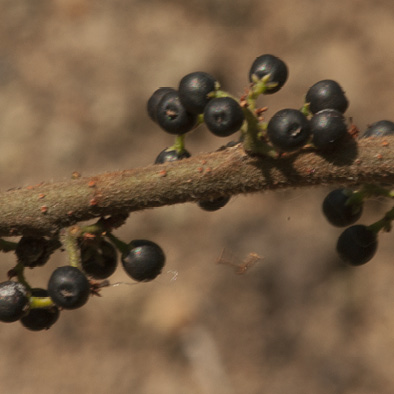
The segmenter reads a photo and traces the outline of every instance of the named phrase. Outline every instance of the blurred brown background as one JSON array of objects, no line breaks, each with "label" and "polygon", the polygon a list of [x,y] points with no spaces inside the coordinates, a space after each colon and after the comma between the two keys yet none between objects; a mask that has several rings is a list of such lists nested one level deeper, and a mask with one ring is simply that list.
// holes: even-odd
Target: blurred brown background
[{"label": "blurred brown background", "polygon": [[[191,203],[133,214],[118,234],[122,239],[147,238],[158,242],[167,253],[166,273],[152,283],[134,285],[119,268],[112,281],[128,283],[106,289],[80,310],[62,313],[58,322],[49,332],[28,332],[18,323],[0,325],[0,392],[20,394],[107,393],[168,394],[225,394],[394,393],[394,277],[392,233],[381,236],[379,252],[371,263],[353,270],[340,266],[335,251],[335,241],[341,230],[333,228],[322,217],[320,205],[329,188],[237,196],[221,211],[207,214]],[[320,79],[337,79],[352,102],[347,113],[362,130],[369,122],[393,118],[394,2],[387,0],[318,1],[198,0],[181,1],[135,0],[113,0],[105,2],[85,0],[1,0],[0,5],[0,177],[2,189],[45,181],[67,179],[75,169],[86,175],[106,171],[147,165],[173,140],[148,119],[145,109],[147,99],[158,86],[176,86],[184,74],[199,70],[214,74],[228,91],[239,96],[247,84],[247,74],[254,57],[270,52],[286,60],[290,71],[289,81],[279,93],[261,102],[269,107],[268,117],[282,107],[300,107],[307,88]],[[213,150],[229,140],[213,137],[202,127],[187,139],[187,147],[193,154]],[[251,251],[265,257],[244,275],[236,275],[232,266],[214,263],[222,251],[235,263],[240,263]],[[45,268],[26,273],[34,286],[45,286],[52,269],[65,263],[65,256],[59,252]],[[387,207],[383,201],[371,201],[361,222],[368,224],[379,218]],[[14,256],[3,254],[0,273],[3,280],[14,263]]]}]

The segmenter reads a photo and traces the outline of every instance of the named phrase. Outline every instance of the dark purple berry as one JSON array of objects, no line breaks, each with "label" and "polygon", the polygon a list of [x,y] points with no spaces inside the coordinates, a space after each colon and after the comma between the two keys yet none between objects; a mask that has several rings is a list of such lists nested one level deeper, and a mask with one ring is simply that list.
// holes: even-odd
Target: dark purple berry
[{"label": "dark purple berry", "polygon": [[207,95],[215,90],[217,81],[213,76],[204,72],[194,72],[189,74],[188,74],[181,79],[178,90],[181,102],[186,109],[188,111],[195,114],[200,114],[204,112],[204,108],[211,98]]},{"label": "dark purple berry", "polygon": [[216,211],[220,209],[226,205],[229,201],[231,197],[225,196],[217,198],[198,201],[198,206],[203,210],[211,212]]},{"label": "dark purple berry", "polygon": [[129,251],[122,255],[121,261],[126,272],[131,278],[137,281],[150,281],[156,278],[161,272],[165,263],[165,256],[163,250],[154,242],[146,240],[134,240],[129,243]]},{"label": "dark purple berry", "polygon": [[394,135],[394,122],[387,120],[382,120],[374,123],[369,126],[365,132],[360,138],[375,137],[381,137],[390,135]]},{"label": "dark purple berry", "polygon": [[197,115],[188,112],[182,104],[180,100],[178,92],[174,90],[175,91],[170,91],[163,95],[157,106],[156,116],[157,122],[162,129],[171,134],[175,134],[179,135],[184,134],[194,128],[197,122]]},{"label": "dark purple berry", "polygon": [[102,239],[98,240],[95,240],[90,243],[81,244],[81,264],[84,271],[88,276],[99,280],[108,278],[114,273],[117,267],[118,258],[116,250],[112,244]]},{"label": "dark purple berry", "polygon": [[154,164],[162,164],[167,162],[171,162],[191,157],[190,153],[186,150],[185,149],[181,152],[177,152],[175,149],[171,148],[167,148],[160,152],[160,153],[155,160]]},{"label": "dark purple berry", "polygon": [[336,189],[330,192],[325,198],[322,206],[323,212],[327,220],[333,225],[339,227],[343,227],[348,226],[356,222],[361,216],[363,208],[361,204],[349,204],[348,202],[353,192],[348,189],[339,188],[341,189]]},{"label": "dark purple berry", "polygon": [[244,113],[239,103],[235,100],[229,97],[213,98],[205,107],[204,112],[204,121],[208,129],[215,135],[221,137],[227,137],[239,130],[244,122]]},{"label": "dark purple berry", "polygon": [[8,281],[0,283],[0,321],[5,322],[13,322],[18,320],[27,312],[29,307],[29,303],[28,292],[24,285],[18,282],[12,281]]},{"label": "dark purple berry", "polygon": [[148,116],[155,122],[157,122],[157,107],[160,101],[165,94],[172,91],[175,91],[175,89],[168,87],[161,87],[155,91],[149,99],[147,103],[147,108]]},{"label": "dark purple berry", "polygon": [[306,144],[310,136],[310,125],[308,119],[299,110],[291,109],[282,109],[275,114],[270,120],[267,127],[267,134],[273,145],[283,151],[294,151]]},{"label": "dark purple berry", "polygon": [[[20,321],[23,326],[32,331],[37,331],[46,330],[50,328],[58,319],[59,315],[59,309],[55,306],[47,308],[34,308],[29,310],[28,314],[21,317]],[[48,297],[48,292],[44,289],[36,288],[32,290],[31,295],[37,297]]]},{"label": "dark purple berry", "polygon": [[334,109],[342,113],[344,113],[348,107],[349,103],[342,88],[336,81],[330,80],[322,80],[310,87],[306,95],[305,102],[309,103],[309,107],[310,111],[314,114],[324,109]]},{"label": "dark purple berry", "polygon": [[312,138],[312,142],[317,149],[322,150],[327,150],[331,149],[337,145],[347,133],[347,126],[343,114],[336,110],[330,109],[326,109],[318,112],[311,118],[310,123]]},{"label": "dark purple berry", "polygon": [[39,266],[43,266],[48,260],[53,251],[61,245],[57,242],[59,241],[48,240],[43,237],[23,236],[18,243],[15,251],[18,261],[26,267],[30,267],[31,268]]},{"label": "dark purple berry", "polygon": [[258,79],[262,79],[265,76],[269,74],[270,76],[268,82],[277,84],[276,86],[268,89],[264,94],[271,94],[276,92],[280,90],[285,83],[288,77],[288,69],[286,65],[282,60],[275,56],[270,54],[265,54],[256,58],[251,67],[249,74],[249,81],[254,83],[252,76],[255,75]]},{"label": "dark purple berry", "polygon": [[88,280],[83,272],[77,268],[72,266],[62,266],[53,271],[48,283],[48,293],[53,302],[58,306],[65,309],[75,309],[84,305],[88,300],[90,293],[90,285]]},{"label": "dark purple berry", "polygon": [[341,259],[348,264],[358,266],[366,263],[372,259],[376,252],[378,243],[376,234],[365,225],[354,225],[347,228],[340,236],[337,243],[337,251]]}]

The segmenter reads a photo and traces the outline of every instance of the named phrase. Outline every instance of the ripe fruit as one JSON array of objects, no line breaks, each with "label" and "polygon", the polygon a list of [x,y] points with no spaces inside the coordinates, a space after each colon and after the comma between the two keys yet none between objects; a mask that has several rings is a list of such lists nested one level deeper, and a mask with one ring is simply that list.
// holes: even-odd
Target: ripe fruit
[{"label": "ripe fruit", "polygon": [[175,91],[175,89],[168,87],[161,87],[154,92],[149,99],[147,103],[147,108],[148,116],[155,122],[157,122],[157,108],[158,104],[164,95],[169,92],[174,91]]},{"label": "ripe fruit", "polygon": [[310,111],[314,114],[324,109],[334,109],[342,113],[344,113],[348,107],[349,102],[346,97],[344,92],[341,87],[336,81],[330,80],[322,80],[310,87],[306,95],[305,102],[309,103],[309,107]]},{"label": "ripe fruit", "polygon": [[166,162],[170,162],[180,160],[182,159],[191,157],[190,153],[185,149],[181,152],[180,153],[175,150],[176,149],[171,148],[167,148],[160,152],[159,154],[155,160],[154,164],[162,164]]},{"label": "ripe fruit", "polygon": [[382,120],[374,123],[369,126],[365,132],[360,138],[375,137],[381,137],[389,135],[394,135],[394,122],[387,120]]},{"label": "ripe fruit", "polygon": [[215,199],[210,199],[206,200],[198,201],[198,206],[202,209],[209,212],[216,211],[220,209],[226,205],[229,201],[231,197],[225,196],[224,197],[220,197]]},{"label": "ripe fruit", "polygon": [[350,225],[356,222],[361,216],[363,208],[361,204],[348,204],[349,197],[352,195],[352,191],[344,188],[339,188],[341,189],[336,189],[330,192],[325,198],[322,206],[323,212],[326,218],[331,224],[335,226],[342,227]]},{"label": "ripe fruit", "polygon": [[204,120],[208,129],[215,135],[221,137],[226,137],[234,133],[240,129],[244,121],[244,114],[241,107],[237,101],[229,97],[213,98],[205,107],[204,112]]},{"label": "ripe fruit", "polygon": [[277,57],[270,54],[265,54],[256,58],[251,67],[249,74],[249,81],[254,83],[252,75],[255,75],[259,79],[260,79],[269,74],[270,76],[268,82],[272,83],[276,83],[277,85],[266,90],[264,94],[271,94],[276,92],[280,90],[285,83],[288,77],[288,69],[286,65],[282,60]]},{"label": "ripe fruit", "polygon": [[18,261],[26,267],[30,267],[31,268],[39,266],[43,266],[48,260],[50,256],[51,252],[49,246],[49,242],[43,237],[22,236],[18,243],[15,251]]},{"label": "ripe fruit", "polygon": [[12,281],[8,281],[0,283],[0,321],[7,322],[13,322],[19,320],[26,312],[28,310],[29,304],[28,292],[24,285],[18,282]]},{"label": "ripe fruit", "polygon": [[178,90],[181,103],[186,109],[188,111],[195,114],[199,114],[203,113],[205,105],[208,103],[211,98],[207,95],[214,91],[217,83],[217,80],[212,76],[204,72],[194,72],[189,74],[188,74],[181,79]]},{"label": "ripe fruit", "polygon": [[312,142],[317,149],[324,150],[329,150],[336,146],[339,141],[347,134],[347,126],[345,122],[345,119],[342,113],[336,110],[330,109],[326,109],[318,112],[311,118],[310,123],[312,138]]},{"label": "ripe fruit", "polygon": [[342,260],[348,264],[358,266],[366,263],[371,260],[375,253],[376,252],[378,243],[376,234],[365,225],[353,225],[345,230],[340,236],[337,243],[337,251]]},{"label": "ripe fruit", "polygon": [[[35,331],[47,330],[58,320],[59,314],[59,309],[55,306],[48,308],[38,308],[30,309],[29,313],[21,318],[20,321],[23,326],[30,330]],[[36,288],[32,290],[32,296],[39,297],[48,297],[48,292],[44,289]]]},{"label": "ripe fruit", "polygon": [[134,240],[129,243],[129,249],[128,253],[124,254],[121,259],[124,268],[127,274],[136,281],[150,281],[156,278],[161,272],[165,263],[165,255],[161,248],[154,242],[147,240]]},{"label": "ripe fruit", "polygon": [[180,102],[178,91],[172,90],[163,95],[157,105],[156,116],[157,122],[162,129],[171,134],[181,135],[193,129],[197,122],[197,115],[189,113]]},{"label": "ripe fruit", "polygon": [[310,125],[308,119],[300,111],[293,109],[282,109],[275,114],[268,123],[267,130],[267,134],[273,145],[283,151],[291,151],[296,150],[306,144],[310,136]]},{"label": "ripe fruit", "polygon": [[52,274],[48,283],[48,293],[53,302],[58,306],[67,309],[75,309],[84,305],[88,300],[90,293],[90,285],[85,275],[78,268],[71,266],[63,266],[57,268]]},{"label": "ripe fruit", "polygon": [[102,239],[97,242],[93,241],[92,244],[82,244],[81,249],[81,265],[86,274],[95,279],[105,279],[112,275],[115,271],[117,266],[117,254],[116,250],[112,244]]}]

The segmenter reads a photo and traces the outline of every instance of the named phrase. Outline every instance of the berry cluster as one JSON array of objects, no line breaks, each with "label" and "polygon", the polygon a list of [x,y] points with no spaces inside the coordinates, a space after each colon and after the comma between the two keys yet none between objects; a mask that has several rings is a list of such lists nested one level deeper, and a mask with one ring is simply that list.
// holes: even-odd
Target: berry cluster
[{"label": "berry cluster", "polygon": [[378,235],[379,231],[390,231],[391,227],[391,223],[394,219],[394,209],[392,209],[385,214],[383,218],[368,226],[361,224],[355,224],[361,217],[365,200],[371,197],[380,196],[393,199],[394,192],[388,188],[382,186],[372,185],[366,185],[356,191],[345,188],[339,188],[332,191],[325,197],[322,207],[326,219],[333,225],[339,227],[347,227],[341,234],[338,239],[336,248],[340,257],[344,262],[354,266],[362,265],[371,260],[377,251],[378,243]]},{"label": "berry cluster", "polygon": [[[307,90],[304,102],[300,109],[286,108],[279,110],[266,122],[264,117],[267,107],[257,107],[256,102],[260,95],[270,95],[279,91],[288,79],[288,68],[281,59],[270,54],[265,54],[256,58],[249,71],[249,87],[239,100],[222,89],[217,79],[205,72],[198,71],[188,74],[181,79],[177,88],[163,87],[156,90],[147,101],[148,116],[166,132],[175,136],[175,143],[161,151],[154,161],[155,166],[178,160],[186,160],[192,156],[185,147],[185,136],[203,123],[214,136],[229,137],[240,131],[239,138],[226,144],[223,150],[241,142],[247,154],[277,158],[290,154],[305,147],[325,152],[334,149],[346,138],[353,138],[358,134],[349,129],[344,117],[349,103],[343,90],[337,82],[329,79],[317,82]],[[19,321],[28,329],[38,331],[50,328],[58,319],[62,310],[73,310],[86,304],[92,294],[98,295],[101,288],[109,284],[108,279],[117,269],[119,252],[121,263],[126,273],[137,282],[151,281],[161,273],[166,259],[163,250],[154,242],[140,238],[126,244],[113,235],[112,231],[123,224],[126,217],[120,214],[112,217],[102,218],[96,223],[82,227],[76,226],[63,230],[50,238],[42,236],[24,236],[16,243],[0,240],[0,250],[15,252],[17,263],[10,271],[8,280],[0,284],[0,321],[7,322]],[[330,223],[339,227],[347,227],[337,241],[337,252],[344,261],[352,265],[360,265],[370,261],[377,249],[379,231],[389,231],[394,217],[394,208],[381,219],[369,226],[355,224],[361,217],[365,200],[371,197],[380,196],[394,199],[394,191],[384,186],[365,185],[356,191],[342,188],[330,192],[323,202],[323,212]],[[25,276],[26,268],[32,269],[45,265],[55,250],[66,250],[70,264],[56,268],[51,275],[46,289],[31,287]],[[394,122],[383,120],[371,125],[360,138],[394,135]],[[206,211],[217,211],[229,203],[230,197],[218,191],[217,195],[199,201],[197,206]]]},{"label": "berry cluster", "polygon": [[[95,224],[79,228],[66,229],[57,237],[49,239],[42,237],[23,236],[18,243],[2,241],[1,250],[15,252],[17,260],[16,266],[9,271],[9,280],[0,283],[0,322],[14,322],[19,320],[23,326],[32,331],[38,331],[50,328],[58,319],[61,310],[71,310],[79,308],[86,304],[90,296],[94,294],[98,295],[100,288],[109,285],[108,279],[116,270],[118,263],[118,251],[121,255],[120,260],[125,271],[132,279],[138,282],[145,282],[153,280],[161,273],[165,263],[165,255],[162,249],[154,242],[147,240],[134,240],[127,244],[118,239],[112,233],[113,218],[101,219]],[[47,289],[31,287],[25,276],[25,268],[31,269],[46,264],[51,254],[59,248],[65,249],[69,257],[69,265],[60,266],[53,271],[48,282]]]},{"label": "berry cluster", "polygon": [[[238,100],[222,90],[218,81],[206,72],[194,72],[182,78],[177,89],[171,88],[161,88],[155,91],[148,101],[148,115],[166,132],[177,135],[174,145],[162,151],[154,163],[158,164],[190,157],[190,153],[185,148],[184,135],[203,123],[215,136],[226,137],[240,130],[241,134],[239,140],[248,154],[278,157],[306,147],[322,152],[332,151],[347,138],[357,137],[359,131],[347,124],[344,114],[348,108],[349,102],[340,84],[332,79],[321,80],[310,87],[307,91],[303,105],[300,109],[286,108],[279,110],[266,123],[263,116],[267,108],[256,108],[256,100],[261,94],[268,95],[278,92],[288,79],[288,68],[280,58],[270,54],[265,54],[256,58],[248,73],[250,85],[245,94]],[[361,217],[363,202],[369,197],[378,195],[393,198],[392,191],[381,187],[367,186],[356,192],[346,189],[336,189],[327,196],[323,204],[323,211],[329,222],[338,227],[352,226],[346,229],[339,238],[337,248],[340,257],[346,262],[353,265],[363,264],[370,260],[376,252],[378,231],[389,228],[394,214],[390,211],[382,220],[371,226],[353,225]],[[383,136],[394,134],[394,122],[383,120],[370,125],[360,137]],[[230,200],[226,195],[218,198],[199,202],[201,208],[208,211],[214,211],[223,207]]]}]

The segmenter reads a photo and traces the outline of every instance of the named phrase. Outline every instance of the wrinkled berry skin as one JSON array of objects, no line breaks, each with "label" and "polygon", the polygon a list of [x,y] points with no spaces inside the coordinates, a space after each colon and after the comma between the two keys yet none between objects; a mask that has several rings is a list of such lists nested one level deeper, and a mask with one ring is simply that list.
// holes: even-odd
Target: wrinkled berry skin
[{"label": "wrinkled berry skin", "polygon": [[[21,318],[20,321],[23,326],[32,331],[37,331],[46,330],[50,328],[58,319],[60,313],[58,308],[55,306],[48,308],[38,308],[30,309],[29,313]],[[31,294],[32,296],[39,297],[47,297],[48,295],[47,290],[38,288],[33,288]]]},{"label": "wrinkled berry skin", "polygon": [[29,305],[29,298],[28,292],[24,285],[18,282],[12,281],[8,281],[0,283],[0,321],[5,322],[14,322],[18,320],[27,312]]},{"label": "wrinkled berry skin", "polygon": [[188,74],[181,79],[178,89],[180,100],[183,105],[186,109],[188,111],[195,114],[200,114],[204,112],[204,108],[211,98],[207,95],[214,91],[217,80],[209,74],[204,72],[195,72]]},{"label": "wrinkled berry skin", "polygon": [[176,149],[167,148],[160,152],[159,154],[155,160],[154,164],[162,164],[167,162],[171,162],[191,157],[190,153],[186,150],[184,150],[180,153],[175,150]]},{"label": "wrinkled berry skin", "polygon": [[275,87],[269,88],[264,94],[271,94],[275,93],[280,90],[287,80],[288,76],[288,69],[286,64],[282,60],[275,56],[270,54],[265,54],[256,58],[251,67],[249,74],[249,81],[253,82],[252,76],[256,75],[259,80],[270,73],[269,83],[270,82],[278,83]]},{"label": "wrinkled berry skin", "polygon": [[15,251],[18,261],[26,267],[32,268],[35,267],[42,266],[48,261],[53,249],[51,249],[50,242],[43,237],[23,236],[19,241],[16,247]]},{"label": "wrinkled berry skin", "polygon": [[126,272],[131,278],[137,281],[150,281],[156,278],[161,272],[165,263],[165,255],[161,248],[154,242],[147,240],[134,240],[129,243],[129,252],[122,255],[121,261]]},{"label": "wrinkled berry skin", "polygon": [[215,135],[221,137],[227,137],[238,131],[241,127],[244,121],[244,114],[241,107],[237,101],[229,97],[213,98],[205,107],[204,112],[204,121],[208,129]]},{"label": "wrinkled berry skin", "polygon": [[147,108],[148,116],[155,122],[157,122],[157,107],[160,101],[166,93],[171,92],[175,92],[175,89],[168,87],[161,87],[154,92],[148,100],[147,104]]},{"label": "wrinkled berry skin", "polygon": [[92,242],[92,244],[81,244],[81,262],[82,268],[86,274],[95,279],[101,280],[110,277],[115,271],[117,267],[117,254],[116,250],[112,244],[102,239],[101,240]]},{"label": "wrinkled berry skin", "polygon": [[329,109],[318,111],[310,120],[310,124],[312,136],[312,142],[317,149],[322,150],[329,150],[335,147],[347,134],[347,126],[343,114],[337,110]]},{"label": "wrinkled berry skin", "polygon": [[217,211],[223,207],[229,202],[230,198],[231,197],[225,196],[224,197],[220,197],[215,199],[211,199],[198,201],[198,206],[202,209],[209,212]]},{"label": "wrinkled berry skin", "polygon": [[363,210],[362,205],[357,205],[353,204],[351,205],[347,204],[349,198],[353,193],[349,190],[341,188],[340,189],[336,189],[330,192],[325,198],[322,205],[323,212],[327,220],[333,225],[339,227],[343,227],[348,226],[355,223],[361,216]]},{"label": "wrinkled berry skin", "polygon": [[340,236],[337,243],[337,251],[341,259],[346,263],[356,266],[365,264],[372,259],[376,252],[378,243],[376,234],[370,230],[364,225],[354,225],[347,228]]},{"label": "wrinkled berry skin", "polygon": [[309,103],[309,107],[310,111],[314,114],[322,110],[327,109],[334,109],[342,113],[344,113],[348,107],[349,103],[342,88],[336,81],[332,80],[322,80],[310,87],[306,95],[305,102]]},{"label": "wrinkled berry skin", "polygon": [[375,137],[381,137],[390,135],[394,135],[394,122],[387,120],[382,120],[374,123],[369,126],[365,132],[360,138]]},{"label": "wrinkled berry skin", "polygon": [[163,130],[171,134],[181,135],[186,133],[194,128],[197,122],[197,115],[188,112],[182,104],[177,91],[170,91],[163,95],[157,106],[156,116],[157,122]]},{"label": "wrinkled berry skin", "polygon": [[84,305],[88,300],[90,293],[90,285],[85,275],[78,268],[71,266],[62,266],[54,270],[48,282],[48,293],[53,302],[58,306],[65,309],[75,309]]},{"label": "wrinkled berry skin", "polygon": [[310,125],[308,119],[300,111],[293,109],[282,109],[275,114],[270,120],[267,127],[267,134],[272,144],[284,152],[288,152],[296,150],[306,144],[310,136]]}]

